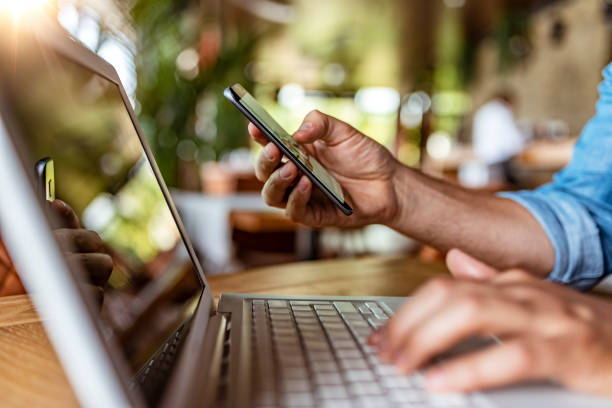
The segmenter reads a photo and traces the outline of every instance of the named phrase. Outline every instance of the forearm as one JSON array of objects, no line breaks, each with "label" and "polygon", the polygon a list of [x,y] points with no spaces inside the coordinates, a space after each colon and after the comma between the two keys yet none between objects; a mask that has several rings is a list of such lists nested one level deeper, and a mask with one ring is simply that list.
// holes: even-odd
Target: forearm
[{"label": "forearm", "polygon": [[545,232],[535,218],[524,208],[513,201],[488,194],[470,191],[432,178],[406,167],[400,167],[394,177],[396,195],[400,205],[397,216],[389,222],[389,226],[405,234],[444,251],[454,248],[458,248],[489,264],[501,269],[522,268],[542,276],[547,276],[554,268],[555,256],[553,247]]}]

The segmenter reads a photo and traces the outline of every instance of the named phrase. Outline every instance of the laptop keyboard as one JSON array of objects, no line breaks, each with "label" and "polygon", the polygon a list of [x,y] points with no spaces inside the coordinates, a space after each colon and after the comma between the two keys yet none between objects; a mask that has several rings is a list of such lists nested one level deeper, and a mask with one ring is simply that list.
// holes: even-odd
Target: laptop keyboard
[{"label": "laptop keyboard", "polygon": [[140,369],[133,379],[131,384],[131,388],[135,388],[140,387],[147,402],[151,406],[156,405],[160,397],[177,356],[185,333],[189,330],[185,330],[185,325],[181,325],[166,341],[148,361],[146,365]]},{"label": "laptop keyboard", "polygon": [[253,407],[413,407],[470,407],[475,406],[470,396],[458,394],[431,394],[424,389],[422,379],[418,373],[410,376],[400,375],[393,366],[383,363],[378,359],[376,350],[366,343],[371,330],[384,326],[390,315],[376,302],[272,300],[253,299],[252,304],[254,373],[253,378]]}]

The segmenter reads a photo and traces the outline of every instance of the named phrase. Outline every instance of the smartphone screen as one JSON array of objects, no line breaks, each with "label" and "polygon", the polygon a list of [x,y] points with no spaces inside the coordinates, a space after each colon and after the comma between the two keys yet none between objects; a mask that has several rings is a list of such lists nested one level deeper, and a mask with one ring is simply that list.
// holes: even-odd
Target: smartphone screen
[{"label": "smartphone screen", "polygon": [[334,197],[338,202],[343,204],[343,210],[346,214],[348,209],[352,212],[345,202],[341,186],[333,176],[313,157],[308,154],[293,138],[289,133],[280,126],[255,98],[245,90],[242,86],[237,84],[230,87],[240,100],[236,101],[264,126],[265,130],[260,128],[266,136],[270,137],[270,135],[279,143],[280,143],[288,150],[295,160],[299,161]]}]

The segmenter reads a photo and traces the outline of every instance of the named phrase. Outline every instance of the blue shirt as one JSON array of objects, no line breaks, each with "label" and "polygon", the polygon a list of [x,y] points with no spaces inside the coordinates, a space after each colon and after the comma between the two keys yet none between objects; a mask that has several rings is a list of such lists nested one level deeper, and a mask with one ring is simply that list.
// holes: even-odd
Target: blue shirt
[{"label": "blue shirt", "polygon": [[501,196],[514,200],[528,209],[539,222],[547,234],[555,250],[555,267],[548,279],[583,289],[590,288],[612,272],[612,63],[603,71],[604,79],[599,88],[600,98],[597,104],[597,114],[586,126],[576,146],[573,157],[569,165],[555,176],[553,182],[533,191],[525,191],[500,194]]}]

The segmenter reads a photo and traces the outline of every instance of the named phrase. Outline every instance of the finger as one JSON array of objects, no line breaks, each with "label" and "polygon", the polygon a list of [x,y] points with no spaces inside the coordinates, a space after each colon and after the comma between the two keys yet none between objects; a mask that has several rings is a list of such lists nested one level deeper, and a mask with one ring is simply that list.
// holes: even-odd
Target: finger
[{"label": "finger", "polygon": [[278,167],[282,159],[282,155],[279,149],[272,143],[268,143],[264,148],[260,154],[257,161],[255,168],[255,173],[258,180],[262,182],[266,182],[271,175]]},{"label": "finger", "polygon": [[288,162],[272,174],[262,189],[262,195],[265,202],[270,206],[282,208],[285,207],[285,199],[288,190],[293,184],[298,174],[297,168],[293,163]]},{"label": "finger", "polygon": [[543,283],[542,279],[538,279],[532,275],[525,271],[518,269],[513,269],[500,274],[493,279],[493,283],[497,285],[518,284],[516,283],[522,284],[527,283],[534,284]]},{"label": "finger", "polygon": [[85,254],[70,254],[69,258],[71,262],[80,264],[84,268],[87,273],[88,282],[98,286],[104,286],[108,280],[113,270],[114,265],[113,262],[112,257],[106,254],[96,253],[89,253]]},{"label": "finger", "polygon": [[311,196],[312,188],[312,183],[306,176],[302,176],[298,183],[289,196],[286,209],[287,215],[294,221],[299,222],[305,219],[307,214],[307,206]]},{"label": "finger", "polygon": [[255,141],[263,146],[267,145],[268,144],[268,140],[265,136],[253,123],[249,123],[248,126],[248,131],[251,136]]},{"label": "finger", "polygon": [[103,304],[104,296],[104,290],[102,287],[88,284],[81,286],[87,296],[92,299],[95,305],[100,309]]},{"label": "finger", "polygon": [[50,208],[56,216],[59,223],[59,227],[68,228],[80,228],[80,222],[76,214],[72,208],[66,203],[57,199],[50,203],[49,204]]},{"label": "finger", "polygon": [[54,231],[54,233],[64,250],[68,252],[93,253],[98,252],[102,253],[107,252],[103,242],[98,234],[93,231],[82,229],[69,229],[63,228]]},{"label": "finger", "polygon": [[457,249],[453,249],[447,254],[446,261],[447,265],[450,271],[455,277],[459,278],[477,280],[486,280],[491,278],[500,274],[500,272],[493,268],[470,256],[464,252]]},{"label": "finger", "polygon": [[396,356],[395,363],[402,372],[409,373],[422,366],[433,358],[450,349],[461,342],[477,335],[485,335],[489,333],[500,335],[514,334],[528,328],[531,322],[530,312],[523,307],[521,303],[498,299],[496,290],[482,296],[472,295],[459,298],[448,303],[426,319],[422,319],[420,323],[404,336],[404,341],[397,349],[392,351]]},{"label": "finger", "polygon": [[305,118],[301,127],[294,135],[294,139],[299,143],[313,143],[319,139],[329,145],[336,145],[345,141],[356,134],[356,130],[344,122],[330,116],[324,114],[317,110],[313,110]]},{"label": "finger", "polygon": [[425,376],[426,385],[431,391],[454,392],[467,392],[503,386],[522,381],[546,379],[551,373],[551,368],[554,364],[552,357],[555,352],[536,340],[526,339],[518,339],[487,348],[481,351],[451,360],[426,371]]},{"label": "finger", "polygon": [[406,301],[404,304],[383,329],[383,336],[379,337],[377,346],[379,347],[380,357],[385,360],[390,361],[392,357],[392,350],[396,350],[403,342],[406,334],[423,319],[430,315],[444,304],[449,296],[459,287],[459,282],[454,282],[449,279],[443,278],[437,278],[431,280],[416,291],[413,297]]}]

